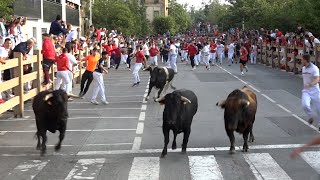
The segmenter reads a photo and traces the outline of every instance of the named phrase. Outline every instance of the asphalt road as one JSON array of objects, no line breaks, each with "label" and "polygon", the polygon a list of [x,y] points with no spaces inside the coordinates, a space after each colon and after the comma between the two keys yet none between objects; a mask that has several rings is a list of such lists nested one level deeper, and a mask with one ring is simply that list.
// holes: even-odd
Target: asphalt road
[{"label": "asphalt road", "polygon": [[[0,122],[0,179],[9,180],[25,180],[29,179],[48,180],[75,179],[101,179],[138,180],[143,179],[180,180],[193,179],[197,180],[220,179],[232,180],[239,179],[243,180],[256,179],[291,179],[298,180],[319,179],[320,165],[319,161],[320,153],[316,147],[294,160],[290,159],[289,154],[293,148],[300,145],[319,133],[316,126],[310,126],[305,122],[306,117],[301,107],[301,95],[302,81],[301,77],[260,65],[249,65],[249,72],[244,76],[240,75],[238,63],[229,67],[225,64],[212,67],[210,71],[205,70],[204,66],[198,67],[195,71],[191,71],[190,65],[178,64],[178,72],[173,83],[178,89],[184,88],[192,90],[198,95],[199,109],[194,119],[186,155],[179,154],[180,148],[174,151],[170,150],[165,160],[159,158],[163,145],[163,137],[161,128],[163,107],[152,100],[154,89],[148,102],[143,101],[148,83],[149,73],[140,71],[141,83],[138,87],[131,87],[133,79],[131,73],[122,65],[118,71],[110,70],[110,74],[105,75],[106,91],[109,105],[94,105],[90,103],[91,90],[88,92],[85,99],[77,99],[69,103],[69,111],[68,130],[60,152],[54,152],[54,145],[58,140],[58,134],[48,133],[48,148],[46,157],[40,157],[39,152],[35,149],[36,141],[34,135],[36,127],[33,113],[29,103],[24,118],[18,119],[1,117]],[[255,91],[258,99],[258,109],[253,132],[257,141],[248,145],[251,151],[242,154],[241,149],[243,141],[241,136],[236,134],[237,153],[233,155],[228,155],[229,141],[224,129],[223,118],[223,110],[215,106],[216,102],[226,98],[229,93],[235,89],[242,87],[246,84]],[[181,147],[182,133],[177,138],[177,148]],[[79,85],[75,85],[74,93],[79,93]]]}]

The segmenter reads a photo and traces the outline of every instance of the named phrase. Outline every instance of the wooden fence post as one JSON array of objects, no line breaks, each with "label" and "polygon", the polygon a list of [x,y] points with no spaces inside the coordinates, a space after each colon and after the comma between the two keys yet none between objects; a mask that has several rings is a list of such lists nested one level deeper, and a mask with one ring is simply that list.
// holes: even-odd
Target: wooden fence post
[{"label": "wooden fence post", "polygon": [[282,49],[280,45],[278,45],[277,49],[278,47],[278,66],[280,70],[282,66],[281,65],[281,51]]},{"label": "wooden fence post", "polygon": [[42,58],[41,51],[39,50],[35,50],[34,53],[35,54],[37,55],[37,61],[34,65],[34,67],[37,72],[37,79],[33,81],[34,84],[37,88],[37,92],[40,93],[41,91],[41,76],[42,66],[41,68],[42,64]]},{"label": "wooden fence post", "polygon": [[14,54],[14,58],[18,58],[18,67],[15,67],[13,73],[14,77],[19,77],[19,85],[14,88],[14,94],[17,96],[19,96],[19,105],[15,106],[14,109],[14,117],[16,118],[20,117],[21,119],[24,115],[24,97],[23,99],[24,91],[23,74],[23,57],[22,53],[18,52],[15,52]]}]

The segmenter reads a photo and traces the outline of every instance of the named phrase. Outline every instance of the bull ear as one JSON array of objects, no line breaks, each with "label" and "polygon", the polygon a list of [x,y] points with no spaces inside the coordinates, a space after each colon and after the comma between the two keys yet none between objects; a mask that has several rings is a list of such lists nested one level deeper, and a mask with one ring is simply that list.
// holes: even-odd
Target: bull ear
[{"label": "bull ear", "polygon": [[245,99],[241,99],[240,101],[239,99],[239,103],[242,107],[246,108],[250,105],[250,101],[249,101]]},{"label": "bull ear", "polygon": [[216,105],[216,106],[220,106],[221,108],[225,108],[226,100],[222,100],[224,101],[217,102]]},{"label": "bull ear", "polygon": [[163,105],[165,104],[165,97],[167,96],[162,96],[164,97],[158,98],[154,101],[161,103],[159,104]]},{"label": "bull ear", "polygon": [[182,100],[183,104],[187,104],[187,103],[191,104],[191,101],[187,98],[183,96],[181,96],[181,102]]}]

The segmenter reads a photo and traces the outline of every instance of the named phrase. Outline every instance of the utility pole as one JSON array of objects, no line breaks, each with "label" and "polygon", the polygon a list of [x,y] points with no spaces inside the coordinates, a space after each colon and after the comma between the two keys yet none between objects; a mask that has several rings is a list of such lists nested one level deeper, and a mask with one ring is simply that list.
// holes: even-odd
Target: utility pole
[{"label": "utility pole", "polygon": [[89,22],[89,26],[93,25],[92,24],[92,0],[90,0],[89,5],[90,17]]},{"label": "utility pole", "polygon": [[242,20],[242,29],[244,32],[245,27],[244,26],[244,17]]}]

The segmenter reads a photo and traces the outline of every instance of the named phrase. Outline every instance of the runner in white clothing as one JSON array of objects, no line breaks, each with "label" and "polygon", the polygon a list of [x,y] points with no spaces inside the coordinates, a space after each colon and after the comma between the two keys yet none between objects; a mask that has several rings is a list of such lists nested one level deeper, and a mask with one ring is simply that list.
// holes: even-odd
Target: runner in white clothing
[{"label": "runner in white clothing", "polygon": [[220,65],[222,65],[224,52],[225,47],[224,46],[221,42],[218,42],[218,44],[217,51],[216,51],[218,59],[219,59]]},{"label": "runner in white clothing", "polygon": [[178,51],[173,40],[171,40],[170,43],[170,49],[169,54],[168,67],[173,69],[175,73],[176,75],[177,73],[177,64],[176,66],[177,54],[178,52],[176,51]]},{"label": "runner in white clothing", "polygon": [[233,59],[235,50],[235,46],[233,42],[229,45],[228,50],[228,66],[232,66],[230,65],[233,64]]},{"label": "runner in white clothing", "polygon": [[[316,115],[315,119],[319,122],[317,122],[319,127],[320,127],[320,98],[319,79],[319,69],[317,66],[310,62],[310,56],[309,54],[305,54],[304,56],[303,54],[302,64],[304,65],[302,69],[302,75],[303,79],[304,87],[302,91],[302,105],[304,110],[308,116],[309,120],[307,121],[311,124],[313,123],[314,119],[312,109],[316,109]],[[315,108],[311,108],[311,102],[314,107]]]},{"label": "runner in white clothing", "polygon": [[206,69],[209,70],[210,70],[209,56],[210,46],[209,44],[205,42],[204,45],[204,46],[201,53],[203,57],[203,60],[206,66]]}]

